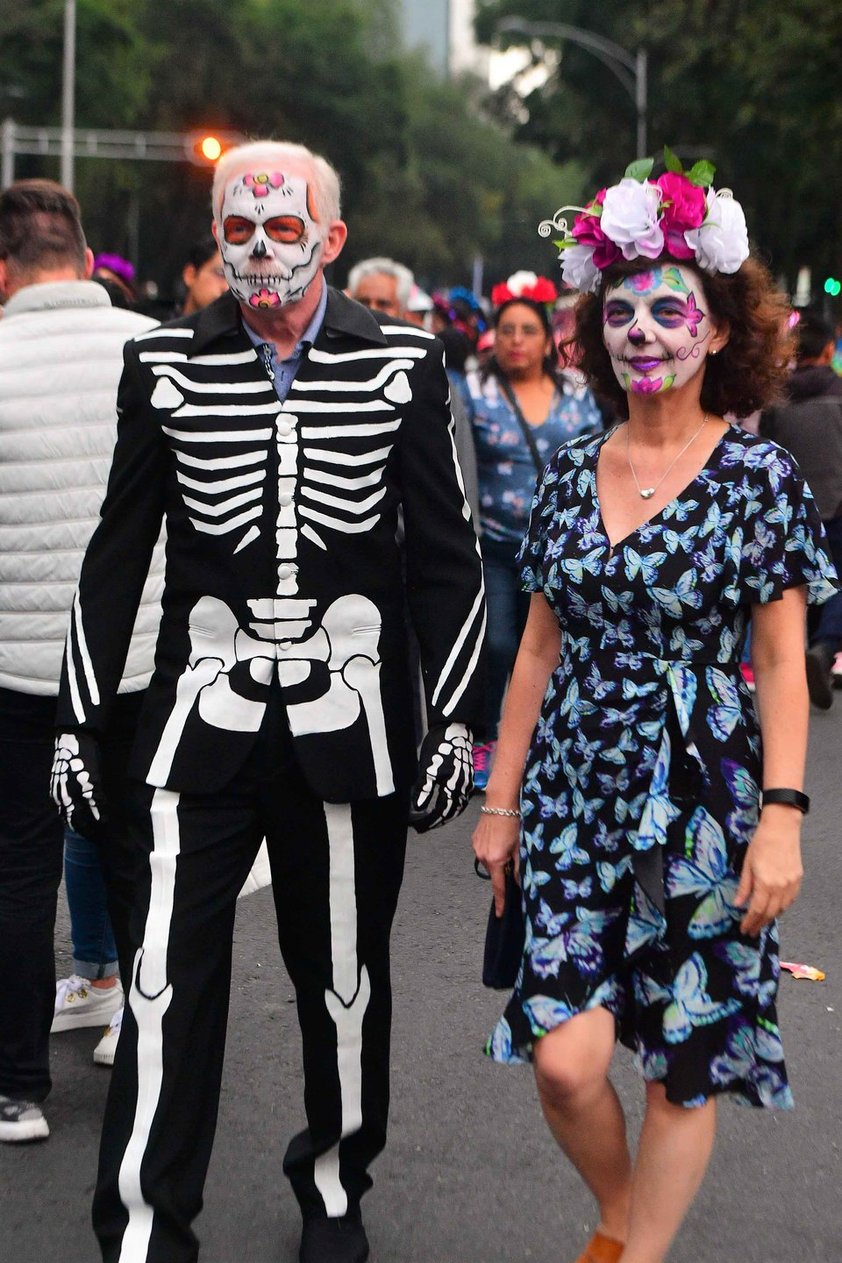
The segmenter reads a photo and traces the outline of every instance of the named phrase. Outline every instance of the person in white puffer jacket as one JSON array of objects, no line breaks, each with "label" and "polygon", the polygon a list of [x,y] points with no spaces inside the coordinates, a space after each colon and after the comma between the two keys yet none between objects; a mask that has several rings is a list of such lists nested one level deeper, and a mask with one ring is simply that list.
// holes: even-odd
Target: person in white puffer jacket
[{"label": "person in white puffer jacket", "polygon": [[[137,313],[112,307],[106,291],[90,279],[93,258],[85,243],[77,200],[62,187],[48,180],[24,180],[0,193],[0,299],[6,306],[0,325],[0,800],[0,1061],[0,1141],[40,1139],[50,1134],[40,1106],[50,1090],[48,1042],[56,998],[53,932],[62,865],[63,824],[48,796],[55,733],[54,714],[65,638],[84,552],[99,515],[116,435],[116,398],[125,344],[157,323]],[[117,785],[124,768],[143,691],[152,672],[163,572],[163,545],[159,543],[153,558],[103,756],[103,775]],[[113,813],[97,842],[108,887],[120,960],[128,956],[127,938],[113,910],[127,900],[131,858],[120,850],[119,792],[112,793]]]}]

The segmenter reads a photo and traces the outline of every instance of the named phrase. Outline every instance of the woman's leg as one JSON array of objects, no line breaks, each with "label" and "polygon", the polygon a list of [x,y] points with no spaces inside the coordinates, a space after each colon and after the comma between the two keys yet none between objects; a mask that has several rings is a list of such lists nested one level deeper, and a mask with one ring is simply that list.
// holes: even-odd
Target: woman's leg
[{"label": "woman's leg", "polygon": [[619,1100],[607,1077],[615,1043],[615,1020],[607,1010],[599,1008],[576,1016],[537,1041],[534,1052],[535,1071],[541,1105],[550,1130],[597,1200],[601,1217],[600,1228],[608,1236],[624,1241],[627,1234],[632,1182],[632,1166],[627,1144],[625,1120]]},{"label": "woman's leg", "polygon": [[700,1186],[712,1152],[716,1126],[716,1102],[711,1097],[703,1107],[689,1108],[668,1103],[662,1083],[647,1084],[647,1107],[634,1169],[629,1227],[622,1263],[659,1263],[667,1257],[667,1252]]}]

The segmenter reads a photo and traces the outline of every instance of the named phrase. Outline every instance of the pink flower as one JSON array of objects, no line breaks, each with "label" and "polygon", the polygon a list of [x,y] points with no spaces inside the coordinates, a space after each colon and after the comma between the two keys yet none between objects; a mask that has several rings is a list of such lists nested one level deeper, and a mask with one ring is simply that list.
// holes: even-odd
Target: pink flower
[{"label": "pink flower", "polygon": [[661,190],[663,198],[662,205],[661,226],[665,236],[665,247],[669,254],[676,259],[689,259],[694,257],[694,250],[687,245],[684,235],[686,231],[698,228],[704,220],[706,203],[704,190],[690,181],[683,175],[672,172],[665,172],[655,182]]},{"label": "pink flower", "polygon": [[631,381],[631,389],[634,393],[641,394],[652,394],[660,392],[663,389],[665,384],[664,379],[660,377],[654,378],[641,377]]},{"label": "pink flower", "polygon": [[278,294],[269,290],[265,286],[249,297],[249,305],[257,309],[265,309],[274,308],[280,306],[280,298]]},{"label": "pink flower", "polygon": [[272,189],[278,189],[284,185],[284,177],[280,172],[264,173],[246,174],[243,178],[243,184],[252,190],[254,197],[259,198],[267,196]]},{"label": "pink flower", "polygon": [[620,257],[621,251],[604,233],[601,226],[600,216],[591,209],[596,205],[602,206],[607,189],[601,189],[585,211],[577,216],[572,229],[572,235],[579,245],[592,247],[594,265],[601,270],[607,268]]}]

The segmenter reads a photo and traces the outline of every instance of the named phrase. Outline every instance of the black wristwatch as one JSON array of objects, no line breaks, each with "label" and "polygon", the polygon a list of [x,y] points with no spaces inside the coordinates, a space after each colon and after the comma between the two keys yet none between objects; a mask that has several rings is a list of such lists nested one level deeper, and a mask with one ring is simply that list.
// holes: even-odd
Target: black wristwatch
[{"label": "black wristwatch", "polygon": [[787,788],[763,789],[761,796],[761,808],[769,805],[780,804],[794,807],[804,815],[808,814],[810,807],[810,798],[804,793],[798,790]]}]

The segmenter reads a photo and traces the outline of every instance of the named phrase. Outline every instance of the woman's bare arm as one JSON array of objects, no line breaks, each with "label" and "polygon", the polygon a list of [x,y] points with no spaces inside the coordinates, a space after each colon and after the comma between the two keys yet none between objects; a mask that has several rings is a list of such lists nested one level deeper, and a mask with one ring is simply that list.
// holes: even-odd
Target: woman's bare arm
[{"label": "woman's bare arm", "polygon": [[[787,589],[781,600],[752,607],[752,661],[756,684],[756,699],[763,744],[763,787],[802,789],[807,745],[809,710],[805,670],[804,627],[806,588]],[[772,804],[764,808],[746,856],[736,900],[738,906],[748,905],[740,929],[753,936],[791,904],[798,894],[803,873],[800,850],[801,813],[794,807]]]},{"label": "woman's bare arm", "polygon": [[[559,659],[561,632],[556,616],[542,594],[536,593],[531,598],[529,614],[506,697],[493,767],[487,788],[485,801],[488,806],[517,810],[525,760],[550,676]],[[490,871],[498,916],[502,913],[504,901],[504,867],[510,859],[517,861],[519,822],[515,818],[483,815],[473,837],[473,847],[476,856]]]}]

